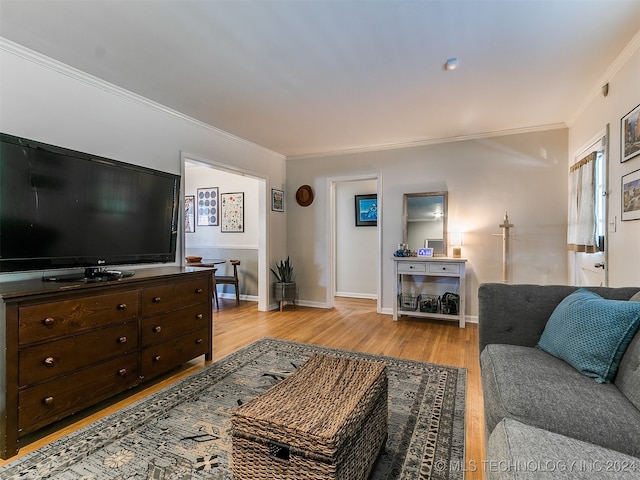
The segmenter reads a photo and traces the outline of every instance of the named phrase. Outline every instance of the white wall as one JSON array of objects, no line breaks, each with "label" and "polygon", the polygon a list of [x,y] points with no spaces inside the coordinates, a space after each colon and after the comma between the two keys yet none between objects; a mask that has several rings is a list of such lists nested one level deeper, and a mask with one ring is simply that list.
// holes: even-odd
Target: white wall
[{"label": "white wall", "polygon": [[263,203],[266,207],[267,263],[286,254],[285,234],[286,226],[284,215],[270,211],[270,188],[283,189],[285,172],[283,156],[208,126],[189,118],[5,40],[0,40],[0,131],[10,134],[177,174],[181,174],[181,150],[268,179]]},{"label": "white wall", "polygon": [[[327,264],[328,241],[325,233],[330,216],[328,211],[327,180],[335,177],[364,176],[379,177],[382,191],[378,199],[381,215],[382,256],[381,261],[382,289],[382,311],[391,312],[394,299],[392,254],[402,240],[402,201],[404,193],[448,191],[449,231],[464,231],[463,256],[468,257],[467,294],[467,315],[477,316],[477,286],[482,282],[500,282],[502,278],[502,246],[499,227],[507,210],[514,225],[512,244],[512,267],[510,280],[514,283],[567,283],[566,247],[568,129],[559,129],[407,148],[304,159],[287,160],[287,195],[290,207],[287,213],[289,254],[298,267],[297,281],[300,301],[316,305],[326,305],[327,290],[330,286]],[[302,184],[310,184],[315,191],[315,200],[309,208],[295,205],[295,191]]]},{"label": "white wall", "polygon": [[575,154],[609,124],[610,128],[609,167],[609,220],[615,225],[607,231],[608,248],[608,269],[610,286],[640,286],[640,220],[632,221],[621,221],[621,180],[622,176],[640,169],[640,155],[621,164],[621,118],[640,103],[640,31],[609,71],[602,84],[609,83],[609,93],[605,98],[598,88],[582,112],[572,123],[569,130],[569,164],[574,162]]},{"label": "white wall", "polygon": [[337,296],[377,299],[378,232],[376,227],[366,226],[355,227],[355,195],[377,194],[377,180],[371,180],[351,181],[337,182],[335,189],[335,218],[336,226],[335,230],[336,240],[335,267],[336,279],[335,290]]},{"label": "white wall", "polygon": [[197,190],[201,188],[218,187],[220,195],[224,193],[242,192],[244,196],[244,232],[232,233],[221,232],[221,223],[217,226],[197,226],[197,213],[196,220],[195,232],[185,234],[185,247],[187,251],[195,249],[204,249],[214,247],[218,248],[257,249],[259,241],[258,220],[258,181],[250,177],[235,174],[204,166],[191,166],[187,165],[185,171],[185,195],[194,195],[197,209]]}]

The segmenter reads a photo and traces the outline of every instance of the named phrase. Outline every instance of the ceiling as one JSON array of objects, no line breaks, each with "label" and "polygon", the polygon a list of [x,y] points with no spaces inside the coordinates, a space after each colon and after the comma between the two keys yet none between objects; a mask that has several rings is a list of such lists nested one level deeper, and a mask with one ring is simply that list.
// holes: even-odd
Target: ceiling
[{"label": "ceiling", "polygon": [[[640,0],[152,0],[16,0],[0,0],[0,36],[227,132],[290,157],[433,142],[459,138],[567,125],[600,85],[613,62],[640,30]],[[453,56],[460,62],[456,70],[446,71],[442,65]]]}]

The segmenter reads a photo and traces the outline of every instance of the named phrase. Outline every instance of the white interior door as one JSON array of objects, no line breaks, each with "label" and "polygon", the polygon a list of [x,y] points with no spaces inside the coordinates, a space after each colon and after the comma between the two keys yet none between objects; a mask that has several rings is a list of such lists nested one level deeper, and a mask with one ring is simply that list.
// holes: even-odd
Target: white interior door
[{"label": "white interior door", "polygon": [[608,141],[609,125],[606,129],[576,155],[576,159],[582,158],[589,152],[597,152],[596,161],[596,173],[595,177],[596,185],[595,201],[596,215],[596,236],[603,245],[602,250],[595,253],[589,253],[575,252],[573,260],[573,281],[575,286],[607,286],[607,244],[606,237],[608,220],[607,216],[608,208],[608,174]]},{"label": "white interior door", "polygon": [[576,253],[575,262],[575,282],[577,286],[605,286],[605,267],[604,252],[600,252],[591,254],[581,253]]}]

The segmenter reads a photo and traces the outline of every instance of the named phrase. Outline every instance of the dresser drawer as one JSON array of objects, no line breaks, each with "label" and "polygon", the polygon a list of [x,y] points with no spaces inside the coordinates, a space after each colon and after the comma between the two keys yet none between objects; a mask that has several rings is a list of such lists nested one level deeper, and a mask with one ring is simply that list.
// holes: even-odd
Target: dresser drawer
[{"label": "dresser drawer", "polygon": [[144,319],[141,323],[141,343],[143,347],[157,343],[164,342],[190,331],[206,328],[212,320],[209,314],[209,303],[205,303]]},{"label": "dresser drawer", "polygon": [[19,308],[19,344],[23,345],[38,341],[71,335],[90,329],[116,323],[121,323],[138,317],[138,295],[137,291],[115,293],[85,297],[63,301],[24,306]]},{"label": "dresser drawer", "polygon": [[460,265],[456,263],[442,263],[438,262],[438,263],[433,262],[428,264],[429,265],[428,269],[429,273],[437,273],[460,274]]},{"label": "dresser drawer", "polygon": [[145,380],[168,371],[194,358],[209,352],[210,332],[209,328],[206,327],[166,342],[144,348],[141,354],[141,375]]},{"label": "dresser drawer", "polygon": [[142,289],[141,298],[142,315],[145,316],[166,312],[187,306],[203,303],[212,300],[207,297],[208,287],[208,280],[204,278],[194,280],[169,284],[156,286]]},{"label": "dresser drawer", "polygon": [[422,262],[398,262],[398,273],[418,273],[427,272],[426,263]]},{"label": "dresser drawer", "polygon": [[134,321],[82,334],[20,349],[19,354],[19,386],[26,386],[72,372],[77,369],[137,350],[138,346],[138,321]]},{"label": "dresser drawer", "polygon": [[133,353],[109,361],[39,385],[20,391],[19,396],[19,406],[18,423],[20,434],[26,434],[63,417],[127,389],[139,383],[138,368],[138,353]]}]

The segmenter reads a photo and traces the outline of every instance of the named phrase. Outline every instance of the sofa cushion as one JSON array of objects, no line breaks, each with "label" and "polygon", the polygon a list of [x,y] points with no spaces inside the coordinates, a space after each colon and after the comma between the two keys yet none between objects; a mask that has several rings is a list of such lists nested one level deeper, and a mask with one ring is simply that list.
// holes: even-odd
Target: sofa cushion
[{"label": "sofa cushion", "polygon": [[568,479],[581,480],[593,478],[604,479],[628,479],[640,477],[640,460],[612,450],[520,423],[511,419],[504,419],[495,428],[489,439],[487,447],[487,459],[484,463],[485,478],[489,480],[560,479]]},{"label": "sofa cushion", "polygon": [[595,293],[583,289],[579,289],[562,300],[555,309],[546,325],[537,346],[543,350],[565,361],[587,376],[594,378],[599,382],[608,383],[614,378],[625,350],[640,325],[640,303],[604,299]]},{"label": "sofa cushion", "polygon": [[623,357],[616,377],[614,383],[627,398],[640,410],[640,332],[638,332],[628,347]]},{"label": "sofa cushion", "polygon": [[640,431],[640,411],[612,384],[597,383],[585,376],[563,361],[539,349],[512,345],[490,344],[481,353],[481,370],[487,434],[491,433],[497,424],[504,418],[511,418],[527,424],[640,457],[640,442],[634,441]]}]

